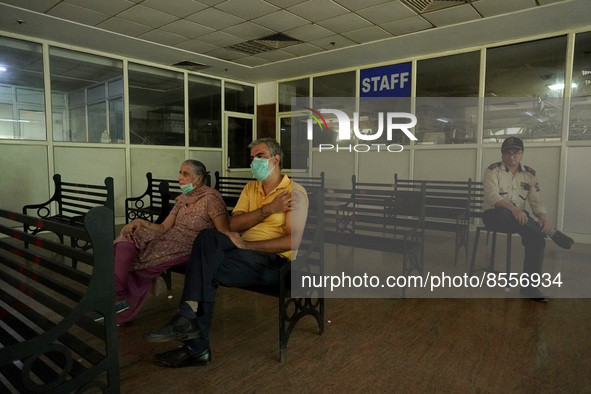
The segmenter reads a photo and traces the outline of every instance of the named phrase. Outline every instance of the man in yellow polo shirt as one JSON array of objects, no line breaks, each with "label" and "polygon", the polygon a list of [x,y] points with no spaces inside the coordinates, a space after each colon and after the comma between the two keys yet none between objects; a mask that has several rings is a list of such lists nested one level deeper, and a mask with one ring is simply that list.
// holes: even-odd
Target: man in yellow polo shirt
[{"label": "man in yellow polo shirt", "polygon": [[183,341],[186,346],[156,355],[155,362],[168,367],[179,367],[208,364],[211,360],[211,352],[209,346],[209,335],[217,286],[238,287],[260,284],[271,285],[278,284],[280,265],[293,259],[301,241],[308,211],[308,199],[305,189],[282,174],[283,153],[278,143],[272,139],[258,139],[249,145],[251,157],[251,170],[256,180],[246,185],[233,211],[230,222],[230,232],[226,234],[213,230],[203,230],[195,241],[185,277],[185,284],[178,313],[164,327],[144,334],[145,339],[154,342],[173,340]]}]

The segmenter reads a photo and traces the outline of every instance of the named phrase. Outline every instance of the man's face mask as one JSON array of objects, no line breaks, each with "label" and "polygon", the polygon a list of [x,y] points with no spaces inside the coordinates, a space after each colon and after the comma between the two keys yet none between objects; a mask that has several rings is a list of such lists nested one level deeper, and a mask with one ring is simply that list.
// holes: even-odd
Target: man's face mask
[{"label": "man's face mask", "polygon": [[251,171],[254,177],[259,181],[263,181],[268,177],[272,170],[268,168],[268,163],[270,159],[260,158],[253,158],[251,165]]}]

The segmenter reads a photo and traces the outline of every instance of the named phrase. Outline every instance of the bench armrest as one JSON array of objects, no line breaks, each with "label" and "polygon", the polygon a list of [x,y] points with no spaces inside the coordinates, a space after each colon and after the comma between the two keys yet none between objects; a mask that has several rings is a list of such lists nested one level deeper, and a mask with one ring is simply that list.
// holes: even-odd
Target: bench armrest
[{"label": "bench armrest", "polygon": [[31,204],[23,206],[22,211],[24,215],[32,216],[28,211],[36,210],[35,214],[41,218],[46,218],[50,216],[49,205],[53,202],[57,200],[54,194],[48,201],[38,204]]},{"label": "bench armrest", "polygon": [[412,228],[410,228],[403,232],[403,236],[404,244],[405,249],[410,248],[410,249],[414,248],[418,244],[422,244],[424,236],[424,222],[418,221]]}]

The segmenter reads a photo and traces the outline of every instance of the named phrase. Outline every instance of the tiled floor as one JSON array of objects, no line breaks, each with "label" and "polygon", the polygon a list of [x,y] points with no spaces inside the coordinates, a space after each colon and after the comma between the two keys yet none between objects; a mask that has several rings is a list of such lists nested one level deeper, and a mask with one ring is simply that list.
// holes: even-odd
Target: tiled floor
[{"label": "tiled floor", "polygon": [[[213,361],[209,366],[174,369],[159,367],[152,362],[154,354],[176,347],[177,343],[148,343],[142,340],[142,332],[163,325],[175,311],[182,287],[182,278],[175,274],[173,290],[151,298],[134,323],[120,328],[121,393],[162,393],[225,392],[254,393],[347,392],[554,393],[591,392],[591,299],[553,298],[546,304],[515,298],[330,298],[326,300],[326,327],[324,335],[318,336],[313,318],[303,319],[292,334],[285,364],[278,361],[277,303],[273,298],[234,289],[220,288],[211,336]],[[564,251],[548,243],[545,268],[551,272],[570,267],[568,275],[589,281],[588,270],[591,263],[591,245],[575,244],[570,251]],[[466,271],[469,263],[462,258],[454,268],[452,257],[453,241],[446,236],[429,236],[426,251],[426,269],[447,267],[450,273],[459,274]],[[337,251],[328,247],[327,259],[342,258],[344,267],[353,267],[360,262],[345,260],[351,253],[342,247]],[[521,270],[523,250],[517,237],[513,243],[514,270]],[[380,256],[380,264],[391,262],[396,272],[400,269],[399,256]],[[504,267],[504,240],[498,240],[498,268]],[[505,289],[495,289],[489,297],[506,297]],[[482,242],[479,264],[488,261]],[[356,251],[362,261],[368,261],[368,253]]]}]

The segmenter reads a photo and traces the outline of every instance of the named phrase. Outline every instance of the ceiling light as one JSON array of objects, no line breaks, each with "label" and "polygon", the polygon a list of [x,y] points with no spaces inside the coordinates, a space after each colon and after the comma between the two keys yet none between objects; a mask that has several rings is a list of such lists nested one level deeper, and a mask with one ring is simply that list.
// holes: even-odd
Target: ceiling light
[{"label": "ceiling light", "polygon": [[[556,84],[550,85],[547,87],[552,90],[560,90],[564,89],[565,86],[564,83],[560,83]],[[572,88],[576,88],[578,86],[576,83],[572,83],[571,86]]]},{"label": "ceiling light", "polygon": [[6,72],[7,70],[8,69],[4,66],[0,66],[0,72]]}]

